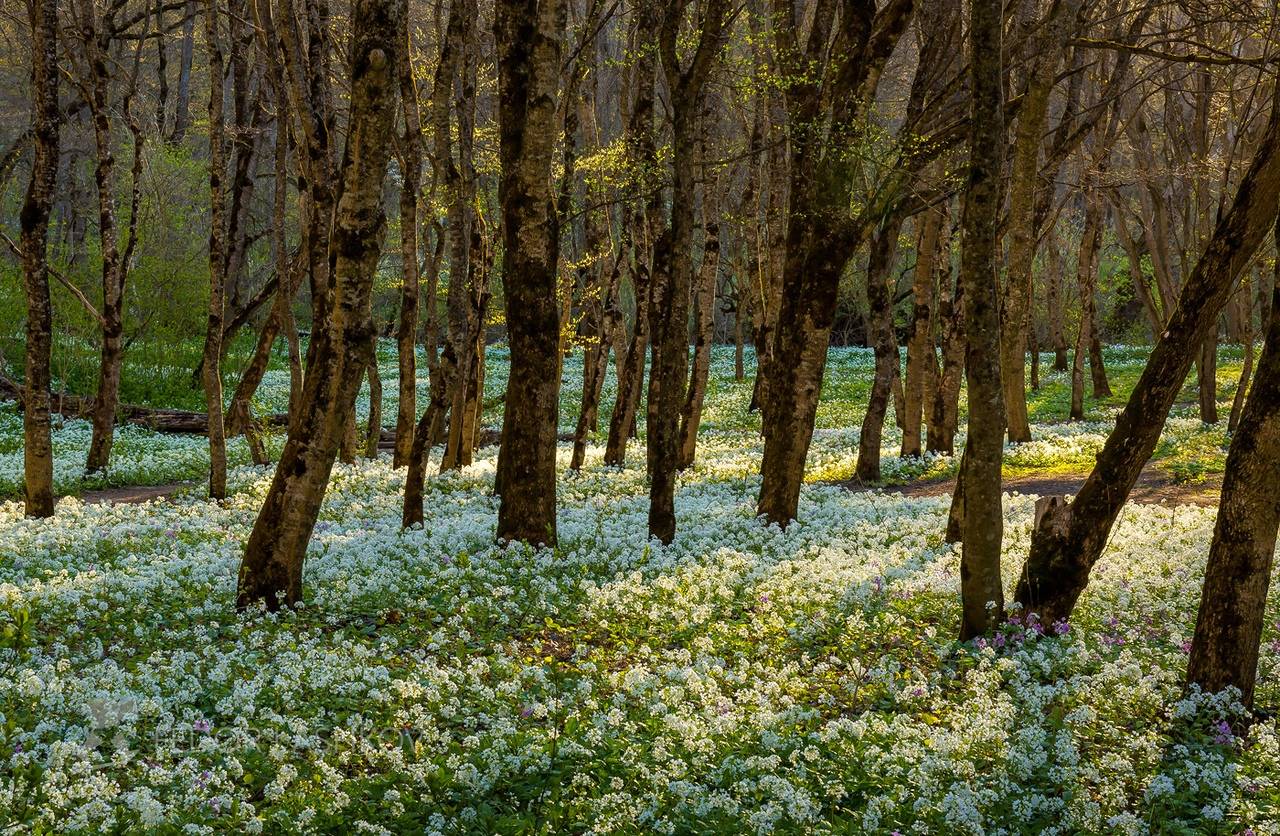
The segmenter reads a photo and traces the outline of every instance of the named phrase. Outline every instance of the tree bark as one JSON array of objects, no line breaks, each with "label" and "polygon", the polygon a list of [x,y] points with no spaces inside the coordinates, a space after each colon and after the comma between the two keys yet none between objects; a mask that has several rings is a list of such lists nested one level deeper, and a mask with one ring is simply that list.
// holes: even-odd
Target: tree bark
[{"label": "tree bark", "polygon": [[246,546],[238,580],[237,607],[243,609],[261,601],[269,610],[301,602],[303,561],[344,428],[367,365],[374,332],[370,294],[386,225],[380,198],[394,129],[397,53],[406,43],[403,1],[357,0],[351,18],[351,114],[333,228],[333,318],[319,321],[313,330],[301,414],[292,426],[273,479]]},{"label": "tree bark", "polygon": [[951,263],[952,239],[955,231],[948,213],[943,222],[943,259],[938,279],[941,367],[937,373],[937,383],[930,401],[926,441],[926,451],[953,456],[955,435],[958,429],[959,392],[963,381],[965,361],[965,322],[963,285],[954,277]]},{"label": "tree bark", "polygon": [[1270,119],[1250,168],[1241,181],[1231,209],[1220,220],[1209,243],[1184,286],[1175,309],[1091,473],[1073,502],[1047,513],[1033,532],[1031,550],[1018,585],[1017,600],[1030,612],[1040,613],[1042,624],[1068,617],[1087,583],[1090,570],[1100,556],[1114,521],[1146,461],[1154,449],[1169,411],[1206,337],[1210,334],[1239,276],[1275,220],[1280,190],[1280,107],[1273,106]]},{"label": "tree bark", "polygon": [[[1240,331],[1239,336],[1244,352],[1243,365],[1234,396],[1228,420],[1228,432],[1235,433],[1238,428],[1250,383],[1255,361],[1254,338],[1252,311],[1253,294],[1250,280],[1247,273],[1242,284],[1241,293],[1243,311],[1239,322]],[[1261,284],[1261,276],[1259,271],[1259,284]]]},{"label": "tree bark", "polygon": [[1188,666],[1188,682],[1200,685],[1206,692],[1217,692],[1231,685],[1239,689],[1243,705],[1252,708],[1268,588],[1280,521],[1280,324],[1273,290],[1272,312],[1255,380],[1229,450],[1214,536],[1211,544]]},{"label": "tree bark", "polygon": [[690,294],[694,283],[693,245],[695,226],[695,195],[701,139],[700,127],[706,83],[724,37],[724,22],[729,10],[727,0],[707,0],[702,10],[697,45],[687,67],[682,67],[677,55],[677,39],[688,3],[679,0],[667,6],[660,30],[659,51],[671,98],[673,130],[672,147],[673,176],[670,233],[659,240],[670,249],[657,255],[667,269],[655,272],[649,315],[652,331],[651,375],[648,395],[647,456],[650,485],[649,535],[669,544],[675,537],[674,493],[676,474],[681,462],[680,420],[688,383]]},{"label": "tree bark", "polygon": [[1063,372],[1068,370],[1068,346],[1065,332],[1061,293],[1061,288],[1063,268],[1061,252],[1056,234],[1051,231],[1046,242],[1046,300],[1050,341],[1054,354],[1053,372]]},{"label": "tree bark", "polygon": [[1077,22],[1081,0],[1065,0],[1052,4],[1032,46],[1026,87],[1019,106],[1014,142],[1009,191],[1007,285],[1002,295],[1001,326],[1001,367],[1004,404],[1007,412],[1009,442],[1016,443],[1032,441],[1027,408],[1025,378],[1028,323],[1031,311],[1033,279],[1032,270],[1036,246],[1035,210],[1039,176],[1039,160],[1047,119],[1050,95],[1057,80],[1056,71],[1069,34]]},{"label": "tree bark", "polygon": [[53,470],[50,412],[52,313],[47,260],[48,227],[59,157],[61,113],[58,106],[57,19],[57,0],[40,0],[30,5],[32,69],[32,131],[34,135],[34,155],[30,178],[20,216],[22,261],[26,303],[23,426],[25,516],[40,519],[54,515]]},{"label": "tree bark", "polygon": [[720,248],[718,208],[718,195],[713,193],[717,187],[713,178],[706,181],[703,201],[703,255],[695,290],[694,318],[695,328],[693,365],[684,405],[681,414],[679,468],[684,469],[692,466],[695,460],[697,435],[708,385],[712,345],[714,341],[714,318],[717,282],[720,259]]},{"label": "tree bark", "polygon": [[97,159],[95,173],[98,201],[102,267],[102,336],[99,376],[86,469],[91,472],[105,469],[110,459],[123,358],[123,327],[125,286],[137,241],[136,230],[141,198],[142,132],[130,109],[134,89],[126,89],[123,98],[123,114],[134,140],[129,220],[125,234],[126,243],[122,252],[118,235],[115,193],[115,165],[110,115],[111,110],[109,58],[110,33],[103,28],[92,5],[85,3],[80,11],[81,42],[89,75],[81,90],[89,101]]},{"label": "tree bark", "polygon": [[1196,363],[1197,371],[1199,411],[1202,423],[1213,424],[1218,422],[1216,386],[1217,358],[1217,320],[1202,344],[1199,357]]},{"label": "tree bark", "polygon": [[[757,511],[773,524],[785,525],[795,518],[806,458],[811,440],[835,310],[839,279],[862,234],[861,224],[849,218],[850,172],[843,150],[856,140],[865,79],[878,75],[911,18],[912,0],[894,0],[877,12],[874,2],[847,3],[842,10],[834,51],[826,51],[827,35],[834,24],[834,11],[825,0],[817,6],[803,57],[795,41],[795,11],[789,4],[778,3],[778,19],[774,26],[786,72],[804,63],[811,68],[824,55],[834,76],[830,86],[802,79],[788,89],[789,123],[792,128],[789,203],[782,298],[771,354],[764,357],[761,400],[764,447]],[[829,134],[817,130],[818,121],[829,121]]]},{"label": "tree bark", "polygon": [[227,257],[225,202],[223,179],[225,172],[225,140],[223,91],[224,63],[218,24],[218,0],[205,0],[206,42],[209,54],[210,94],[208,113],[210,150],[209,173],[211,210],[208,259],[210,274],[210,291],[205,340],[202,358],[203,385],[209,422],[208,433],[210,460],[209,497],[220,500],[226,497],[227,462],[221,369],[221,363]]},{"label": "tree bark", "polygon": [[501,172],[499,195],[504,231],[504,286],[511,359],[496,479],[501,487],[497,539],[554,545],[556,541],[556,457],[559,396],[558,359],[559,313],[556,299],[559,233],[551,175],[556,134],[555,125],[566,9],[564,0],[496,0],[495,37],[498,46],[499,152]]},{"label": "tree bark", "polygon": [[398,468],[406,465],[411,454],[417,410],[416,391],[417,366],[416,357],[420,288],[418,230],[419,195],[422,160],[422,128],[417,89],[413,76],[409,46],[406,42],[398,69],[404,129],[399,141],[403,179],[399,201],[401,240],[401,298],[397,334],[398,364],[398,400],[393,467]]},{"label": "tree bark", "polygon": [[874,483],[881,479],[880,459],[883,428],[894,381],[899,369],[899,351],[893,328],[893,290],[888,283],[892,280],[900,222],[894,218],[872,234],[867,269],[867,291],[870,313],[871,337],[875,358],[875,371],[867,408],[862,422],[855,476],[863,483]]},{"label": "tree bark", "polygon": [[[1073,357],[1070,420],[1083,420],[1085,416],[1084,409],[1084,376],[1086,357],[1092,360],[1091,353],[1094,339],[1096,278],[1098,266],[1098,256],[1101,244],[1101,207],[1097,193],[1088,189],[1085,198],[1085,216],[1077,263],[1078,270],[1077,274],[1081,305],[1080,323]],[[1095,385],[1095,397],[1099,396]]]},{"label": "tree bark", "polygon": [[1004,131],[1002,87],[1002,3],[998,0],[972,0],[970,21],[971,43],[970,63],[973,101],[970,134],[970,165],[964,205],[961,277],[966,299],[966,329],[969,335],[966,359],[968,389],[969,429],[960,477],[963,487],[963,549],[961,567],[962,619],[959,638],[967,640],[990,630],[1004,619],[1004,603],[1000,564],[1003,524],[1001,478],[1005,409],[1002,399],[1001,374],[1000,292],[996,278],[996,233]]},{"label": "tree bark", "polygon": [[935,320],[933,302],[941,252],[943,213],[940,208],[930,208],[917,216],[916,255],[912,289],[913,302],[911,331],[908,339],[903,438],[901,452],[902,457],[920,456],[922,448],[922,424],[927,383],[931,376],[936,377],[937,363],[934,341]]},{"label": "tree bark", "polygon": [[187,0],[183,27],[173,128],[168,141],[175,146],[182,143],[190,124],[191,75],[193,62],[195,21],[197,14],[197,0]]},{"label": "tree bark", "polygon": [[[629,244],[632,283],[635,299],[635,322],[625,352],[618,353],[619,368],[615,404],[610,419],[604,459],[606,465],[621,467],[625,462],[627,444],[635,421],[644,379],[645,357],[649,340],[649,305],[653,271],[649,262],[653,256],[661,205],[660,192],[652,182],[657,164],[654,131],[654,92],[657,64],[652,50],[640,50],[636,60],[635,78],[636,90],[626,138],[629,159],[638,170],[642,187],[650,190],[651,195],[642,208],[634,206],[630,228],[624,231],[624,238]],[[657,20],[653,2],[643,2],[637,8],[636,41],[650,43],[657,35]]]}]

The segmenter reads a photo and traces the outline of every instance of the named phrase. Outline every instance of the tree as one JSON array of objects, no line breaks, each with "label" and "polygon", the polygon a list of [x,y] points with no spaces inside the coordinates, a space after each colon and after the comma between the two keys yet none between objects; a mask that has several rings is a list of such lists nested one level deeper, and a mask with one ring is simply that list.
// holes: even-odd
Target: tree
[{"label": "tree", "polygon": [[970,18],[970,74],[973,104],[970,127],[970,159],[962,223],[961,281],[966,301],[967,363],[969,431],[959,477],[963,485],[961,588],[963,612],[959,638],[965,641],[990,629],[1004,619],[1000,555],[1003,533],[1001,474],[1005,412],[1001,388],[999,306],[1000,295],[995,271],[996,231],[1000,197],[999,181],[1005,137],[1002,92],[1002,3],[998,0],[972,0]]},{"label": "tree", "polygon": [[671,224],[660,239],[655,257],[665,268],[654,272],[649,314],[652,331],[652,358],[648,398],[647,455],[650,490],[649,534],[668,544],[675,536],[674,489],[680,454],[680,415],[685,400],[688,371],[688,330],[690,293],[694,283],[693,242],[695,223],[695,192],[700,142],[699,124],[706,81],[723,41],[729,5],[725,0],[707,0],[702,9],[697,45],[687,67],[682,67],[677,55],[677,40],[686,10],[686,0],[672,0],[665,9],[659,33],[659,51],[671,98],[673,128],[672,151],[673,174]]},{"label": "tree", "polygon": [[1019,108],[1013,148],[1009,194],[1008,251],[1008,278],[1001,311],[1001,369],[1003,377],[1003,399],[1007,412],[1009,441],[1026,443],[1031,437],[1027,408],[1024,372],[1032,288],[1032,268],[1035,252],[1035,198],[1038,185],[1039,160],[1050,97],[1067,38],[1077,21],[1083,0],[1055,0],[1038,28],[1039,33],[1029,52],[1025,88]]},{"label": "tree", "polygon": [[499,191],[504,237],[503,275],[511,359],[497,472],[500,495],[497,535],[500,540],[553,544],[556,540],[556,452],[559,397],[559,310],[556,297],[559,242],[558,222],[551,177],[566,8],[564,0],[496,0],[495,35],[498,50],[499,154],[501,172]]},{"label": "tree", "polygon": [[1038,612],[1043,624],[1069,617],[1088,580],[1089,572],[1101,555],[1114,521],[1158,440],[1169,411],[1194,361],[1199,357],[1206,335],[1216,328],[1218,316],[1233,291],[1237,279],[1275,219],[1280,191],[1280,107],[1273,106],[1267,127],[1249,169],[1241,180],[1232,206],[1219,221],[1206,248],[1178,296],[1178,304],[1156,344],[1137,383],[1097,459],[1097,463],[1072,503],[1055,502],[1042,516],[1033,533],[1030,553],[1016,589],[1016,599],[1029,612]]},{"label": "tree", "polygon": [[32,68],[32,128],[34,135],[34,156],[30,179],[20,216],[22,261],[27,307],[23,405],[25,514],[29,517],[48,517],[54,514],[53,474],[50,416],[51,347],[52,310],[47,259],[47,243],[50,211],[58,164],[61,116],[58,104],[59,72],[57,62],[57,0],[39,0],[30,5]]},{"label": "tree", "polygon": [[1232,685],[1240,690],[1244,706],[1252,708],[1267,595],[1280,520],[1280,318],[1275,300],[1280,285],[1273,292],[1272,313],[1256,375],[1229,449],[1215,530],[1210,549],[1188,666],[1187,680],[1212,693]]},{"label": "tree", "polygon": [[218,0],[206,0],[206,37],[209,54],[210,88],[209,113],[209,129],[210,149],[209,172],[211,209],[209,244],[210,292],[206,336],[202,358],[203,381],[208,415],[210,463],[209,495],[215,499],[224,499],[226,494],[227,465],[221,372],[223,321],[225,309],[226,227],[223,181],[225,165],[224,154],[223,78],[224,72],[221,38],[218,28]]},{"label": "tree", "polygon": [[800,45],[801,30],[792,3],[775,3],[775,33],[783,74],[797,80],[786,89],[791,131],[790,190],[781,305],[771,351],[764,362],[761,404],[764,442],[758,512],[771,522],[784,526],[795,518],[805,461],[812,435],[835,309],[839,280],[864,231],[871,213],[850,217],[853,164],[848,155],[858,136],[864,102],[864,81],[878,77],[911,17],[913,0],[893,0],[877,12],[874,0],[842,0],[837,17],[835,0],[818,0],[807,37]]},{"label": "tree", "polygon": [[[638,51],[635,64],[635,93],[626,132],[627,153],[642,192],[648,191],[648,197],[632,206],[630,226],[624,233],[631,265],[630,272],[635,299],[635,318],[625,352],[619,354],[617,394],[609,425],[604,460],[607,465],[620,466],[624,465],[627,442],[633,431],[644,377],[645,357],[650,335],[649,302],[655,265],[651,263],[661,221],[661,189],[654,183],[657,165],[654,132],[654,91],[657,67],[656,56],[652,49],[645,48]],[[636,8],[633,39],[640,44],[650,43],[657,35],[658,24],[655,0],[644,0]]]},{"label": "tree", "polygon": [[124,81],[120,109],[133,140],[129,212],[122,236],[118,229],[112,119],[116,107],[111,94],[111,44],[117,34],[114,8],[100,19],[96,6],[88,0],[80,0],[76,7],[79,30],[79,71],[72,76],[89,108],[93,126],[96,159],[95,176],[98,206],[98,226],[102,263],[101,350],[98,382],[92,414],[92,435],[85,468],[92,472],[104,469],[110,460],[123,360],[124,302],[127,282],[138,240],[137,229],[140,214],[143,135],[131,105],[136,92],[141,50],[146,38],[138,38],[131,69]]},{"label": "tree", "polygon": [[382,188],[393,136],[399,53],[406,43],[404,5],[394,0],[357,0],[352,12],[349,132],[338,181],[339,192],[332,231],[332,305],[325,305],[327,316],[314,324],[300,412],[293,419],[285,446],[260,512],[248,540],[239,572],[237,606],[241,609],[262,601],[270,610],[301,602],[303,560],[329,477],[363,375],[369,362],[374,330],[371,307],[371,292],[385,227],[382,203]]}]

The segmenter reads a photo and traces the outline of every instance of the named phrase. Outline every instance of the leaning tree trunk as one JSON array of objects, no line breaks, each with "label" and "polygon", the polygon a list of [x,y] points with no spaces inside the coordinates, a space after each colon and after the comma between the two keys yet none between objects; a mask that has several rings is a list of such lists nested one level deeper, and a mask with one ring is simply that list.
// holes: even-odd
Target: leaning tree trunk
[{"label": "leaning tree trunk", "polygon": [[26,517],[52,517],[54,510],[50,409],[52,314],[47,258],[48,225],[58,164],[60,116],[58,104],[57,25],[57,0],[42,0],[31,5],[33,81],[32,88],[32,116],[34,139],[34,154],[30,180],[20,216],[22,263],[26,295],[26,308],[23,422],[24,426],[24,478],[25,512]]},{"label": "leaning tree trunk", "polygon": [[205,13],[210,79],[209,122],[210,158],[209,163],[209,191],[211,204],[209,246],[210,290],[205,341],[202,358],[203,384],[209,423],[208,435],[210,462],[209,496],[214,499],[224,499],[226,495],[227,462],[221,369],[222,340],[225,306],[226,228],[223,178],[225,174],[223,96],[224,63],[218,26],[218,0],[206,0]]},{"label": "leaning tree trunk", "polygon": [[501,486],[497,533],[499,540],[556,544],[556,453],[560,380],[556,373],[558,366],[559,311],[556,299],[559,233],[551,174],[556,133],[555,126],[566,6],[564,0],[496,0],[495,20],[498,62],[499,129],[501,174],[499,191],[504,237],[504,286],[511,359],[496,479]]},{"label": "leaning tree trunk", "polygon": [[893,328],[893,290],[891,286],[900,221],[894,219],[872,234],[867,272],[867,287],[875,362],[875,373],[861,429],[855,475],[863,483],[877,482],[881,477],[880,461],[883,428],[894,381],[899,369],[899,351]]},{"label": "leaning tree trunk", "polygon": [[1243,705],[1252,707],[1268,589],[1280,519],[1280,320],[1274,306],[1255,380],[1228,454],[1214,538],[1211,544],[1188,667],[1188,681],[1199,685],[1207,692],[1217,692],[1231,685],[1239,689]]},{"label": "leaning tree trunk", "polygon": [[367,365],[374,332],[370,297],[385,228],[381,196],[394,127],[397,58],[406,41],[403,4],[394,0],[357,0],[352,12],[350,128],[339,180],[339,193],[332,231],[333,261],[332,319],[314,324],[301,412],[293,423],[273,479],[247,543],[238,578],[237,607],[243,609],[261,601],[269,610],[301,602],[303,561],[341,438]]},{"label": "leaning tree trunk", "polygon": [[967,640],[989,630],[1004,619],[1004,601],[1000,565],[1003,525],[1001,478],[1005,409],[1002,399],[1001,374],[1000,294],[995,269],[999,183],[1004,136],[1001,45],[1001,0],[971,0],[971,74],[973,98],[970,134],[970,163],[962,225],[964,232],[961,263],[961,281],[965,288],[968,341],[966,356],[968,391],[969,431],[959,479],[964,485],[961,576],[962,607],[961,640]]},{"label": "leaning tree trunk", "polygon": [[1069,616],[1086,585],[1091,568],[1100,557],[1113,523],[1157,442],[1170,409],[1205,339],[1215,329],[1218,315],[1234,290],[1235,282],[1276,218],[1280,187],[1280,107],[1273,103],[1270,121],[1229,211],[1221,218],[1210,241],[1180,293],[1178,303],[1092,471],[1072,503],[1059,505],[1045,514],[1034,530],[1030,553],[1018,585],[1017,599],[1027,611],[1040,613],[1042,624]]}]

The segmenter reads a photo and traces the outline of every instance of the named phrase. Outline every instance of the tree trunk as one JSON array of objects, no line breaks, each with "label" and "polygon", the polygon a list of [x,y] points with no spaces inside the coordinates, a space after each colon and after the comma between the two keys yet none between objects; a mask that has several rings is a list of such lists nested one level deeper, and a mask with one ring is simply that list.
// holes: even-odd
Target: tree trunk
[{"label": "tree trunk", "polygon": [[[451,242],[450,272],[447,299],[448,339],[452,351],[446,356],[452,359],[452,373],[448,375],[450,404],[448,439],[440,470],[456,469],[470,463],[471,451],[464,429],[467,420],[465,407],[469,390],[473,385],[475,327],[472,302],[477,252],[475,226],[482,221],[474,209],[477,186],[477,176],[474,163],[476,66],[477,60],[476,31],[474,5],[468,0],[459,0],[460,15],[450,17],[450,25],[457,19],[459,26],[457,33],[450,33],[458,56],[457,80],[454,86],[454,111],[457,122],[456,132],[457,166],[447,160],[447,180],[450,184],[449,223]],[[447,120],[447,111],[442,115],[437,102],[437,120]]]},{"label": "tree trunk", "polygon": [[1199,411],[1202,423],[1213,424],[1218,422],[1216,386],[1217,358],[1217,323],[1215,318],[1214,326],[1202,344],[1199,357],[1196,364],[1197,368]]},{"label": "tree trunk", "polygon": [[210,458],[209,494],[212,499],[224,499],[226,495],[227,461],[221,373],[221,363],[227,257],[225,206],[223,179],[225,173],[223,95],[224,64],[218,22],[218,0],[205,0],[206,42],[209,53],[210,95],[208,112],[210,151],[209,169],[211,206],[209,244],[210,292],[205,340],[202,358],[203,384],[209,423],[208,435]]},{"label": "tree trunk", "polygon": [[511,359],[497,472],[501,492],[497,532],[498,540],[556,544],[556,451],[560,379],[555,374],[558,364],[559,313],[556,299],[559,231],[551,179],[559,79],[566,14],[565,0],[496,0],[495,32],[498,51],[498,83],[501,175],[499,192],[504,236],[504,286]]},{"label": "tree trunk", "polygon": [[1061,252],[1056,233],[1050,232],[1046,242],[1046,300],[1050,341],[1055,356],[1052,371],[1063,372],[1068,370],[1068,345],[1065,332],[1061,295],[1061,286],[1063,269]]},{"label": "tree trunk", "polygon": [[944,220],[945,268],[939,272],[939,321],[942,325],[941,348],[942,361],[933,398],[930,405],[926,442],[927,452],[954,455],[954,439],[958,429],[959,392],[963,381],[965,365],[966,346],[964,288],[958,277],[953,279],[950,261],[951,239],[954,229],[945,229],[949,222]]},{"label": "tree trunk", "polygon": [[684,469],[692,466],[695,459],[697,434],[708,384],[712,345],[714,341],[714,317],[718,272],[720,257],[719,222],[717,216],[716,197],[711,194],[716,184],[708,180],[703,200],[704,232],[703,258],[697,281],[694,310],[695,333],[693,366],[687,393],[681,414],[679,468]]},{"label": "tree trunk", "polygon": [[426,346],[428,358],[429,388],[428,404],[414,430],[413,441],[406,464],[405,491],[401,525],[406,528],[423,522],[423,494],[428,453],[442,432],[447,390],[443,378],[438,354],[439,330],[437,311],[438,268],[443,258],[443,234],[438,234],[426,271],[428,285],[426,297]]},{"label": "tree trunk", "polygon": [[33,519],[54,515],[53,472],[50,412],[52,313],[47,260],[48,227],[59,157],[61,116],[58,104],[59,73],[57,59],[57,0],[40,0],[30,5],[32,66],[32,130],[34,134],[34,152],[29,183],[20,215],[22,260],[26,300],[23,436],[25,515]]},{"label": "tree trunk", "polygon": [[1215,532],[1210,549],[1188,667],[1188,682],[1200,685],[1206,692],[1217,692],[1231,685],[1239,689],[1243,705],[1252,707],[1269,582],[1280,521],[1280,321],[1274,306],[1255,380],[1231,444],[1227,460]]},{"label": "tree trunk", "polygon": [[960,478],[964,485],[961,576],[963,615],[959,634],[962,642],[992,629],[1004,619],[1004,604],[1000,565],[1003,525],[1001,478],[1005,409],[1002,399],[1001,374],[1000,292],[996,278],[996,227],[1000,201],[999,182],[1004,136],[1002,89],[1002,3],[998,0],[972,0],[970,25],[973,104],[970,134],[970,163],[964,210],[961,282],[965,288],[968,343],[966,360],[968,388],[969,428]]},{"label": "tree trunk", "polygon": [[134,89],[126,90],[123,97],[123,114],[133,138],[133,160],[131,170],[130,208],[123,252],[118,236],[116,211],[113,142],[109,112],[113,104],[110,99],[111,80],[106,51],[109,39],[99,30],[95,10],[85,9],[82,14],[86,22],[83,43],[89,68],[89,93],[97,159],[95,174],[98,197],[103,289],[102,313],[102,337],[99,378],[92,421],[92,434],[85,469],[92,472],[104,469],[110,460],[123,357],[124,298],[126,282],[137,240],[136,231],[141,200],[142,132],[130,109]]},{"label": "tree trunk", "polygon": [[936,372],[937,363],[933,336],[935,323],[933,305],[934,291],[940,262],[943,219],[943,211],[938,208],[930,208],[917,216],[917,257],[913,279],[913,303],[911,332],[908,340],[903,438],[901,452],[902,457],[920,456],[922,448],[922,424],[927,381],[931,371]]},{"label": "tree trunk", "polygon": [[[628,157],[641,173],[653,196],[647,202],[643,210],[638,206],[634,208],[629,230],[624,231],[624,238],[630,242],[631,274],[635,300],[635,321],[626,351],[618,354],[619,369],[615,405],[611,415],[604,457],[605,465],[621,467],[625,462],[627,444],[634,425],[642,389],[650,326],[648,313],[653,272],[648,261],[653,257],[660,207],[660,190],[648,181],[657,164],[654,134],[654,87],[657,67],[653,50],[640,50],[636,60],[635,79],[636,91],[626,138]],[[636,41],[650,43],[656,36],[657,24],[653,3],[641,3],[637,11]]]},{"label": "tree trunk", "polygon": [[366,459],[376,459],[382,428],[382,387],[377,358],[377,339],[376,335],[371,339],[370,360],[367,369],[367,375],[370,387],[370,406],[366,425],[365,444],[363,454]]},{"label": "tree trunk", "polygon": [[1007,412],[1009,442],[1031,442],[1031,433],[1026,402],[1025,363],[1028,323],[1032,308],[1033,268],[1036,245],[1035,211],[1039,174],[1039,160],[1047,118],[1050,95],[1057,80],[1056,71],[1069,34],[1077,24],[1081,0],[1053,3],[1032,45],[1026,88],[1020,102],[1014,140],[1009,191],[1008,229],[1008,270],[1001,314],[1001,367],[1004,404]]},{"label": "tree trunk", "polygon": [[[1080,324],[1073,358],[1070,418],[1076,420],[1084,420],[1084,374],[1086,358],[1091,354],[1094,337],[1093,330],[1095,320],[1095,294],[1098,258],[1101,242],[1101,207],[1096,192],[1089,190],[1085,196],[1086,208],[1078,259],[1078,282],[1081,304]],[[1095,384],[1095,398],[1097,393]]]},{"label": "tree trunk", "polygon": [[[1249,387],[1255,359],[1252,311],[1252,287],[1247,273],[1242,284],[1241,295],[1243,299],[1243,311],[1240,321],[1240,340],[1243,346],[1244,356],[1242,369],[1233,399],[1228,421],[1228,431],[1233,434],[1237,431]],[[1261,284],[1261,275],[1259,275],[1259,284]],[[1267,333],[1271,330],[1267,324]]]},{"label": "tree trunk", "polygon": [[872,234],[867,269],[867,288],[875,361],[875,373],[861,429],[856,470],[856,478],[863,483],[878,482],[881,477],[880,461],[883,428],[894,380],[899,369],[899,352],[893,328],[893,290],[889,284],[892,278],[901,221],[894,219]]},{"label": "tree trunk", "polygon": [[[812,29],[802,58],[793,39],[796,21],[779,20],[774,24],[788,73],[806,60],[811,68],[822,53],[831,64],[836,82],[829,87],[804,82],[788,88],[789,122],[792,128],[789,203],[781,304],[776,331],[771,339],[771,355],[763,357],[761,402],[764,446],[757,511],[773,524],[786,525],[795,517],[835,313],[840,276],[862,235],[865,215],[850,219],[849,198],[852,188],[845,151],[858,141],[862,102],[875,91],[864,91],[861,80],[880,70],[911,18],[912,0],[894,0],[876,13],[873,3],[859,3],[859,14],[841,14],[836,50],[827,55],[822,28],[834,25],[834,10],[821,3],[814,10]],[[830,123],[828,133],[817,129],[818,122]],[[869,49],[874,31],[875,49]]]},{"label": "tree trunk", "polygon": [[[700,163],[705,160],[708,128],[703,126],[707,79],[721,47],[727,0],[708,0],[702,9],[697,46],[687,68],[681,68],[676,43],[686,10],[685,0],[668,5],[659,36],[659,50],[672,98],[673,139],[672,146],[673,181],[670,238],[664,282],[655,284],[650,311],[653,333],[653,354],[649,396],[651,424],[647,426],[650,491],[649,535],[669,544],[675,536],[674,492],[677,469],[692,463],[706,376],[694,369],[690,388],[689,357],[690,297],[696,283],[693,256],[696,190]],[[696,340],[708,366],[714,300],[716,271],[718,267],[718,228],[714,219],[715,183],[708,179],[704,188],[704,218],[708,218],[699,303]]]},{"label": "tree trunk", "polygon": [[303,561],[337,451],[365,369],[374,333],[370,295],[385,228],[381,197],[394,126],[397,54],[406,42],[403,4],[386,0],[357,0],[352,12],[351,51],[352,60],[350,128],[339,181],[340,192],[333,225],[333,319],[317,322],[313,330],[301,413],[292,426],[273,479],[246,546],[238,580],[237,605],[241,610],[261,601],[269,610],[301,602]]},{"label": "tree trunk", "polygon": [[1211,333],[1237,279],[1276,218],[1280,189],[1280,107],[1273,106],[1270,119],[1253,161],[1240,184],[1231,209],[1221,218],[1207,247],[1184,286],[1175,309],[1091,473],[1073,502],[1046,514],[1033,533],[1031,551],[1018,586],[1017,599],[1029,612],[1039,612],[1042,624],[1068,617],[1087,583],[1090,570],[1100,556],[1115,519],[1155,447],[1169,411],[1205,339]]},{"label": "tree trunk", "polygon": [[602,305],[591,344],[584,354],[584,382],[582,407],[574,435],[574,446],[570,464],[570,470],[579,471],[584,463],[588,437],[598,432],[598,413],[600,399],[607,371],[610,351],[610,335],[620,322],[622,314],[618,307],[618,288],[620,277],[622,256],[618,255],[608,273],[608,279],[601,289]]},{"label": "tree trunk", "polygon": [[197,14],[197,0],[187,0],[183,28],[173,129],[168,141],[175,145],[182,144],[190,124],[191,75],[193,62],[195,21]]},{"label": "tree trunk", "polygon": [[398,468],[406,465],[411,454],[417,409],[416,392],[417,365],[416,356],[420,289],[418,233],[419,190],[422,161],[422,128],[417,89],[413,76],[410,55],[406,48],[398,68],[404,127],[399,143],[402,153],[402,184],[399,203],[401,240],[401,299],[397,333],[398,365],[398,399],[393,467]]}]

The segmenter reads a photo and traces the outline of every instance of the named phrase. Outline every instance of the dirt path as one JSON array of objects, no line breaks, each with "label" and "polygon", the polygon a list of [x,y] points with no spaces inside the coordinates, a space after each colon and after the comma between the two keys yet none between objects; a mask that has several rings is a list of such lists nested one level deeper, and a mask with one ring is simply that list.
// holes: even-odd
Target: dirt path
[{"label": "dirt path", "polygon": [[[1165,470],[1149,464],[1143,471],[1129,497],[1129,501],[1146,504],[1189,504],[1207,507],[1216,507],[1219,500],[1222,477],[1217,474],[1197,483],[1177,483]],[[1066,494],[1074,495],[1083,484],[1088,474],[1084,472],[1078,474],[1030,475],[1004,478],[1003,489],[1007,492],[1044,496]],[[955,477],[947,477],[879,488],[887,493],[895,493],[907,496],[951,496],[957,483]],[[850,491],[858,492],[872,490],[854,479],[838,483]]]},{"label": "dirt path", "polygon": [[86,491],[79,498],[86,504],[100,504],[104,503],[121,504],[139,504],[154,500],[168,500],[181,491],[194,486],[195,482],[180,482],[151,486],[128,486]]}]

